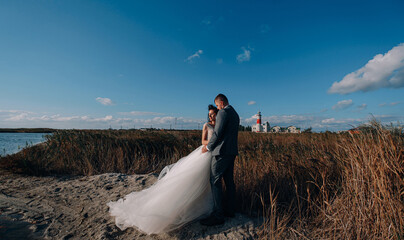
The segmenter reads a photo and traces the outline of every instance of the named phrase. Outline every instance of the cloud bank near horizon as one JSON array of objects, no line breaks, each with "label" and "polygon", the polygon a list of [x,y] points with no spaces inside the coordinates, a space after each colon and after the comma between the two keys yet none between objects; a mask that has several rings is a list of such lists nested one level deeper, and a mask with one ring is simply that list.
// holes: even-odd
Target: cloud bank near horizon
[{"label": "cloud bank near horizon", "polygon": [[[96,117],[85,115],[81,116],[77,115],[73,116],[63,116],[59,114],[51,115],[41,114],[27,111],[13,110],[0,110],[0,126],[7,128],[21,128],[19,127],[31,128],[42,127],[47,128],[70,129],[70,128],[83,129],[106,129],[110,127],[115,128],[148,128],[152,127],[157,128],[194,129],[201,128],[205,120],[201,119],[188,118],[180,116],[179,117],[169,116],[155,116],[163,114],[150,112],[140,112],[118,113],[120,115],[124,115],[124,117],[119,117],[108,115],[101,117]],[[148,118],[142,118],[140,117],[151,116]]]},{"label": "cloud bank near horizon", "polygon": [[[206,120],[202,118],[189,118],[181,116],[158,116],[145,112],[140,112],[118,113],[117,116],[107,115],[98,117],[86,115],[65,116],[58,114],[50,115],[18,110],[0,110],[0,126],[4,128],[35,128],[37,127],[63,129],[107,129],[111,127],[115,129],[145,128],[180,129],[201,129]],[[271,126],[277,125],[283,127],[293,125],[302,129],[312,127],[314,131],[323,131],[328,130],[332,131],[345,130],[369,122],[372,116],[361,118],[338,118],[327,116],[323,116],[322,115],[286,115],[262,116],[262,122],[269,122]],[[375,118],[385,124],[404,122],[404,116],[386,115],[374,115]],[[248,118],[241,118],[241,125],[250,126],[256,123],[256,114]],[[363,104],[358,107],[364,107]]]},{"label": "cloud bank near horizon", "polygon": [[[282,127],[293,126],[299,127],[303,130],[307,128],[312,127],[316,131],[332,130],[330,131],[346,130],[359,125],[368,123],[373,117],[375,118],[383,124],[388,124],[393,123],[399,121],[404,122],[404,117],[389,115],[375,115],[364,118],[343,118],[337,119],[333,117],[329,117],[310,115],[280,115],[278,116],[262,116],[262,123],[269,122],[272,127],[277,125]],[[249,125],[255,124],[256,119],[256,115],[254,115],[249,118],[245,119],[241,121]]]}]

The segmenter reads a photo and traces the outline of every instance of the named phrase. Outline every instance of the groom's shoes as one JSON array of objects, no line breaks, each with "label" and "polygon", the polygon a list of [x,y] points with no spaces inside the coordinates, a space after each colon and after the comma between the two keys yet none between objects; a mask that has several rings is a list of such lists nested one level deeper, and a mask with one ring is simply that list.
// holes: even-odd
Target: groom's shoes
[{"label": "groom's shoes", "polygon": [[209,226],[213,226],[223,224],[225,222],[224,219],[225,218],[219,218],[213,215],[208,216],[210,217],[201,220],[200,222],[202,225]]}]

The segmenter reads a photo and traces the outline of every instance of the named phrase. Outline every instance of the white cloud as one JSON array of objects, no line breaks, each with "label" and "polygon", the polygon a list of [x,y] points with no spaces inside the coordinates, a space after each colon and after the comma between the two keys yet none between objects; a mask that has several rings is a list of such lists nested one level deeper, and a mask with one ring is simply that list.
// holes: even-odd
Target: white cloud
[{"label": "white cloud", "polygon": [[17,115],[15,115],[6,119],[8,121],[20,121],[26,119],[28,115],[27,113],[20,113]]},{"label": "white cloud", "polygon": [[108,105],[114,105],[114,104],[111,99],[107,98],[97,97],[96,100],[97,101],[102,104],[107,106]]},{"label": "white cloud", "polygon": [[216,60],[217,64],[222,64],[223,63],[223,59],[221,58],[219,58]]},{"label": "white cloud", "polygon": [[165,115],[162,113],[153,112],[137,111],[132,111],[130,112],[121,112],[118,114],[125,115],[138,116],[142,116],[159,115]]},{"label": "white cloud", "polygon": [[379,107],[391,106],[395,106],[401,103],[402,102],[393,102],[389,103],[383,103],[379,104]]},{"label": "white cloud", "polygon": [[324,124],[338,124],[345,123],[348,121],[346,120],[337,120],[334,118],[329,118],[321,120],[321,123]]},{"label": "white cloud", "polygon": [[[71,116],[63,117],[58,114],[56,115],[54,115],[49,117],[45,115],[39,118],[42,120],[55,121],[61,122],[70,121],[78,119],[80,119],[80,117],[78,116]],[[32,120],[36,119],[32,117],[30,119]]]},{"label": "white cloud", "polygon": [[198,58],[200,58],[200,55],[203,54],[203,50],[199,50],[197,51],[192,55],[188,57],[186,57],[188,58],[183,61],[191,63],[193,62],[193,59]]},{"label": "white cloud", "polygon": [[255,105],[257,103],[254,101],[250,101],[249,100],[248,105]]},{"label": "white cloud", "polygon": [[0,110],[0,113],[13,113],[24,112],[26,111],[16,110]]},{"label": "white cloud", "polygon": [[135,125],[139,127],[136,128],[145,127],[163,128],[182,129],[195,129],[199,128],[200,129],[205,121],[206,120],[181,117],[166,116],[164,117],[156,117],[148,119],[134,119],[130,120],[130,123]]},{"label": "white cloud", "polygon": [[[262,116],[262,122],[269,122],[271,127],[276,126],[286,127],[292,125],[303,129],[311,127],[316,131],[323,131],[328,130],[333,131],[346,130],[359,125],[368,123],[371,118],[374,117],[383,124],[387,124],[397,122],[404,122],[404,116],[384,115],[372,115],[372,117],[356,118],[345,118],[337,119],[333,117],[326,117],[319,115],[280,115],[278,116]],[[255,124],[256,120],[256,114],[251,117],[246,119],[242,119],[242,125],[250,125]]]},{"label": "white cloud", "polygon": [[245,61],[250,61],[251,57],[251,51],[252,49],[248,47],[249,48],[242,47],[243,53],[239,54],[236,58],[238,63],[247,62]]},{"label": "white cloud", "polygon": [[91,122],[108,122],[113,120],[113,117],[111,115],[107,115],[107,116],[100,118],[91,118],[87,117],[83,119],[83,118],[80,119],[85,120]]},{"label": "white cloud", "polygon": [[176,120],[178,124],[179,122],[183,123],[182,118],[177,118],[177,121],[175,117],[167,116],[165,117],[155,117],[151,119],[147,119],[143,122],[146,124],[168,124],[172,123],[174,124]]},{"label": "white cloud", "polygon": [[0,110],[0,118],[2,117],[7,121],[11,121],[11,122],[15,121],[19,121],[24,119],[31,114],[33,114],[32,112],[19,110]]},{"label": "white cloud", "polygon": [[[313,116],[295,115],[281,115],[279,116],[262,116],[262,122],[266,122],[267,121],[272,124],[294,124],[306,122],[311,121],[315,118]],[[248,124],[254,123],[256,118],[257,118],[257,115],[256,114],[247,119],[243,120]]]},{"label": "white cloud", "polygon": [[105,129],[110,127],[115,128],[132,128],[136,125],[136,128],[148,127],[152,126],[156,128],[195,129],[200,128],[206,120],[202,119],[198,119],[181,117],[175,117],[169,116],[145,118],[135,118],[140,117],[154,115],[162,115],[161,113],[145,112],[136,112],[122,113],[129,116],[121,118],[108,115],[101,117],[95,117],[86,115],[80,116],[76,115],[72,116],[63,116],[59,114],[49,115],[40,114],[26,111],[8,110],[0,110],[0,126],[13,128],[26,127],[30,128],[35,127],[60,128],[63,129],[69,128],[84,129]]},{"label": "white cloud", "polygon": [[320,128],[332,130],[345,130],[358,126],[362,124],[368,124],[370,120],[374,118],[378,121],[385,125],[399,121],[403,121],[404,117],[402,116],[384,115],[373,115],[368,117],[362,118],[351,118],[337,119],[333,118],[323,119],[320,124],[315,124],[315,126]]},{"label": "white cloud", "polygon": [[109,115],[101,118],[94,118],[86,116],[62,116],[59,114],[52,115],[50,116],[46,115],[38,116],[38,114],[25,112],[27,113],[20,113],[11,117],[4,119],[5,121],[20,122],[24,121],[33,122],[37,121],[46,122],[62,122],[79,121],[96,122],[105,121],[109,121],[113,119],[113,117]]},{"label": "white cloud", "polygon": [[182,117],[164,116],[166,117],[155,117],[151,119],[137,120],[143,122],[146,124],[151,124],[149,123],[158,124],[175,124],[176,122],[177,126],[179,124],[200,123],[202,121],[199,119],[194,119]]},{"label": "white cloud", "polygon": [[[323,117],[311,115],[280,115],[276,116],[262,116],[262,123],[269,122],[271,127],[278,126],[285,127],[293,125],[294,126],[299,127],[303,129],[310,127],[312,127],[317,131],[326,129],[326,124],[320,122],[325,119]],[[243,120],[242,124],[250,125],[255,124],[256,114],[251,117]],[[339,131],[339,128],[335,128],[338,129]]]},{"label": "white cloud", "polygon": [[17,115],[15,114],[21,115],[25,115],[32,114],[32,112],[20,110],[0,110],[0,116],[5,116],[14,117]]},{"label": "white cloud", "polygon": [[380,88],[399,88],[404,87],[404,43],[401,44],[393,48],[385,54],[378,54],[363,67],[347,75],[339,82],[334,82],[328,92],[333,93],[346,94],[359,91],[365,92],[379,89]]},{"label": "white cloud", "polygon": [[[115,128],[141,128],[145,127],[183,129],[194,129],[201,128],[206,119],[201,119],[167,116],[158,116],[147,118],[139,118],[137,114],[121,118],[110,115],[99,117],[85,115],[63,116],[59,114],[49,115],[40,114],[27,111],[9,110],[0,110],[0,125],[4,127],[18,128],[21,127],[40,127],[59,128],[64,129],[68,128],[85,129],[105,129],[110,127]],[[271,126],[278,125],[284,127],[291,125],[297,126],[303,129],[311,126],[316,131],[330,130],[334,131],[341,130],[345,130],[368,122],[370,118],[358,118],[360,119],[348,118],[336,119],[332,117],[324,117],[320,115],[281,115],[279,116],[262,116],[262,122],[268,121]],[[384,124],[399,122],[404,122],[404,116],[384,115],[373,115]],[[251,125],[256,123],[256,114],[251,117],[246,119],[241,118],[241,124],[246,125]]]},{"label": "white cloud", "polygon": [[401,127],[404,122],[404,116],[386,115],[373,115],[374,118],[379,121],[383,124],[388,124],[396,122],[401,122]]},{"label": "white cloud", "polygon": [[367,104],[362,104],[358,106],[357,105],[357,109],[360,111],[363,110],[367,108]]},{"label": "white cloud", "polygon": [[353,105],[353,101],[350,99],[348,100],[344,100],[340,101],[335,105],[331,108],[338,111],[339,110],[343,110],[348,108]]},{"label": "white cloud", "polygon": [[252,116],[250,117],[252,118],[249,118],[245,119],[246,122],[250,122],[255,121],[253,120],[258,118],[258,113]]}]

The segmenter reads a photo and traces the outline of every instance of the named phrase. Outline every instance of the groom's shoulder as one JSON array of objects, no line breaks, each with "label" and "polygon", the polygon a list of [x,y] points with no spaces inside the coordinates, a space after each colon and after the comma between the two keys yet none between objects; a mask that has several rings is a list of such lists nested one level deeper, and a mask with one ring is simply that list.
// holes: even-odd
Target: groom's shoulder
[{"label": "groom's shoulder", "polygon": [[239,116],[235,109],[231,106],[227,109],[229,109],[229,114],[231,114],[232,118],[237,119],[239,119]]},{"label": "groom's shoulder", "polygon": [[227,113],[226,109],[222,109],[218,111],[217,115],[220,116],[218,115],[224,116],[222,115],[227,115]]},{"label": "groom's shoulder", "polygon": [[230,104],[229,107],[224,110],[228,110],[226,111],[235,113],[237,112],[235,110]]}]

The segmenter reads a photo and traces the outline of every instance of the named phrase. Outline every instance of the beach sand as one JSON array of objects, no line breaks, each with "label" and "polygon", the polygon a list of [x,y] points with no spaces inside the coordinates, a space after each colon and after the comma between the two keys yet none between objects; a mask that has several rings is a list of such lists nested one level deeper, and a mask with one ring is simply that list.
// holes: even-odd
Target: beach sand
[{"label": "beach sand", "polygon": [[253,239],[257,237],[259,221],[238,213],[235,218],[228,219],[224,225],[211,227],[202,226],[199,222],[191,223],[177,230],[167,233],[155,235],[147,235],[133,228],[122,231],[114,225],[114,218],[109,216],[107,204],[110,201],[115,201],[133,191],[138,191],[147,187],[154,183],[157,179],[156,174],[138,175],[130,175],[111,173],[92,176],[76,177],[69,176],[47,177],[36,177],[19,175],[0,171],[0,239]]}]

